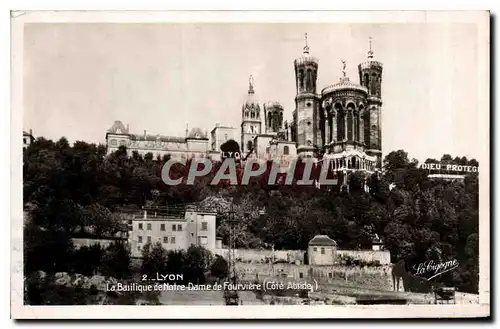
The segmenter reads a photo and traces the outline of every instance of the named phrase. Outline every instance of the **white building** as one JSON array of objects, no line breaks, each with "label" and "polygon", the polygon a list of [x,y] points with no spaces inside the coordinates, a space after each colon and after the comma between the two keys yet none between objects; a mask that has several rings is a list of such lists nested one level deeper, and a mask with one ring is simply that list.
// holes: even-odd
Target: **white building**
[{"label": "white building", "polygon": [[312,239],[311,239],[308,245],[308,257],[309,265],[331,265],[335,264],[337,245],[337,243],[326,235],[317,235]]},{"label": "white building", "polygon": [[23,148],[27,148],[30,144],[34,142],[34,139],[31,128],[29,131],[30,132],[23,131]]},{"label": "white building", "polygon": [[195,211],[187,210],[174,215],[170,214],[161,214],[152,210],[144,210],[139,213],[131,214],[127,215],[131,225],[129,235],[129,241],[132,257],[142,257],[142,249],[148,242],[152,244],[160,242],[166,250],[186,250],[192,245],[202,246],[213,252],[216,248],[216,213]]},{"label": "white building", "polygon": [[237,128],[230,127],[226,126],[221,126],[218,122],[211,132],[211,147],[212,151],[220,151],[221,145],[230,140],[238,141],[238,132]]}]

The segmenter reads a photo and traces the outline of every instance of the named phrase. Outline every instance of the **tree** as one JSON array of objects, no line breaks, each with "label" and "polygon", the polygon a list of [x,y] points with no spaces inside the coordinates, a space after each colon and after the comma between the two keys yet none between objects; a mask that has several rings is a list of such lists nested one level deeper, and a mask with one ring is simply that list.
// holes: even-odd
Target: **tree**
[{"label": "tree", "polygon": [[67,232],[61,230],[57,231],[51,231],[40,227],[29,219],[25,219],[23,244],[24,260],[24,269],[26,274],[34,271],[41,270],[49,273],[62,272],[60,271],[70,272],[73,263],[72,261],[74,254],[74,246]]},{"label": "tree", "polygon": [[349,190],[351,193],[355,192],[359,192],[363,191],[365,180],[364,174],[361,172],[356,172],[350,175],[349,176],[348,184],[349,186]]},{"label": "tree", "polygon": [[208,270],[213,258],[210,251],[200,246],[191,245],[186,252],[185,257],[185,262],[183,271],[185,279],[190,282],[195,282],[201,284],[205,283],[205,277],[204,273]]},{"label": "tree", "polygon": [[410,163],[409,160],[407,152],[403,150],[399,150],[397,151],[393,151],[388,154],[385,158],[383,162],[384,168],[387,171],[392,171],[396,169],[402,169],[407,168],[408,164]]},{"label": "tree", "polygon": [[85,227],[90,233],[95,235],[99,237],[112,236],[119,231],[119,227],[120,221],[118,215],[111,213],[111,211],[105,207],[98,204],[93,204],[86,207],[84,211],[85,220],[84,221]]},{"label": "tree", "polygon": [[157,242],[153,245],[147,243],[143,248],[142,254],[143,262],[141,268],[141,273],[151,276],[152,275],[156,275],[156,273],[166,273],[167,252],[162,246],[161,242]]},{"label": "tree", "polygon": [[[142,156],[136,152],[129,155],[125,146],[106,156],[106,146],[77,141],[71,147],[65,138],[55,141],[38,138],[23,153],[23,198],[26,221],[24,241],[26,271],[71,271],[75,254],[71,239],[85,227],[101,235],[113,235],[121,221],[114,215],[120,207],[139,209],[145,205],[160,206],[200,202],[201,207],[217,211],[229,209],[230,199],[234,199],[236,245],[243,248],[273,246],[277,249],[306,249],[309,240],[316,234],[326,234],[338,242],[339,248],[369,248],[371,238],[377,233],[395,260],[404,258],[409,267],[430,257],[445,260],[456,258],[461,266],[449,276],[442,276],[443,283],[457,286],[463,291],[477,291],[478,258],[475,240],[479,230],[479,173],[469,172],[461,183],[427,179],[427,171],[418,168],[418,162],[402,150],[391,151],[384,159],[384,175],[374,174],[367,179],[369,193],[364,193],[359,173],[349,177],[349,192],[296,185],[304,171],[305,164],[299,160],[291,185],[268,185],[269,170],[258,177],[253,177],[249,186],[231,186],[223,182],[217,186],[210,185],[211,179],[221,164],[214,161],[210,174],[197,179],[195,185],[168,186],[161,179],[161,170],[168,157]],[[160,272],[165,265],[169,273],[186,273],[185,279],[200,282],[213,263],[208,255],[201,250],[167,252],[158,246],[147,245],[143,251],[146,256],[144,266],[146,272]],[[123,247],[114,246],[112,251],[107,249],[101,259],[101,272],[118,275],[126,270],[127,257]],[[229,228],[228,217],[220,216],[217,220],[217,232],[227,243]],[[187,166],[175,165],[171,168],[170,178],[186,177],[190,164],[189,160]],[[220,149],[226,153],[241,151],[236,142],[227,141]],[[477,160],[464,157],[456,157],[457,164],[478,166]],[[427,158],[426,163],[453,161],[452,155],[446,154],[439,160]],[[123,270],[116,267],[112,259],[123,259]],[[237,175],[241,179],[242,167],[237,165]],[[90,254],[89,250],[84,249],[77,252]]]},{"label": "tree", "polygon": [[118,279],[122,279],[128,277],[130,270],[131,257],[130,256],[130,250],[129,245],[122,241],[113,241],[106,249],[102,258],[100,271],[103,275],[108,276],[114,277]]},{"label": "tree", "polygon": [[211,274],[213,276],[217,277],[219,280],[228,277],[229,273],[229,269],[227,261],[222,257],[218,255],[217,255],[214,262],[213,263],[210,268]]},{"label": "tree", "polygon": [[73,262],[74,264],[73,270],[74,272],[88,276],[96,275],[101,264],[101,259],[104,251],[99,244],[88,247],[84,246],[74,252]]},{"label": "tree", "polygon": [[212,262],[213,257],[210,251],[201,246],[191,245],[187,250],[185,257],[186,265],[193,268],[199,268],[205,270],[207,270]]},{"label": "tree", "polygon": [[220,146],[220,149],[223,154],[224,157],[234,158],[236,153],[241,155],[240,147],[238,143],[234,140],[233,139],[229,139],[224,143]]}]

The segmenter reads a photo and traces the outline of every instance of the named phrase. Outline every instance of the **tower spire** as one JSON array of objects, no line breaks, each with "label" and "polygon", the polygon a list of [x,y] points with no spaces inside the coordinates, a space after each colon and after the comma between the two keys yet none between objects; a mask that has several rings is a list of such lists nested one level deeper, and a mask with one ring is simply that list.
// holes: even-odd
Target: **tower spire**
[{"label": "tower spire", "polygon": [[305,54],[309,54],[309,49],[308,44],[307,33],[305,33],[305,45],[303,49],[303,53]]},{"label": "tower spire", "polygon": [[254,88],[253,83],[254,85],[254,80],[252,75],[250,75],[249,78],[249,87],[248,94],[254,94]]},{"label": "tower spire", "polygon": [[368,58],[371,59],[373,58],[373,54],[374,54],[372,50],[372,39],[374,38],[370,37],[369,38],[369,45]]}]

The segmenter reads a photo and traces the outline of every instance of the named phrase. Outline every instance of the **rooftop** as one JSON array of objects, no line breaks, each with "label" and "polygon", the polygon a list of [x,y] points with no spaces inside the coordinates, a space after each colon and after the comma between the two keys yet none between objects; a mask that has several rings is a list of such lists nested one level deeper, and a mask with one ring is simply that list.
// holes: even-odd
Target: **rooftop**
[{"label": "rooftop", "polygon": [[348,77],[343,77],[342,79],[341,77],[339,82],[333,85],[328,86],[322,89],[321,94],[324,95],[328,93],[340,90],[354,90],[362,92],[366,94],[368,93],[368,91],[366,87],[353,83],[352,83]]},{"label": "rooftop", "polygon": [[337,246],[337,244],[334,240],[330,238],[326,235],[316,235],[314,238],[309,241],[309,246]]},{"label": "rooftop", "polygon": [[155,141],[168,142],[185,143],[186,141],[184,137],[169,136],[159,135],[154,135],[148,134],[144,135],[138,134],[130,134],[130,140],[137,141]]}]

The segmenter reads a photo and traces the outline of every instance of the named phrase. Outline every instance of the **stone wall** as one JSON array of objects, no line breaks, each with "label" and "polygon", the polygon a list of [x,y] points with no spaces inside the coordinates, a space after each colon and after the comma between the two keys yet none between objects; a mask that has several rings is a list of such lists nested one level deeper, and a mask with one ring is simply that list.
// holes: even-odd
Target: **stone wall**
[{"label": "stone wall", "polygon": [[365,262],[375,261],[379,261],[381,265],[386,265],[391,264],[390,256],[390,252],[386,250],[377,251],[371,250],[337,250],[337,254],[339,255],[352,257],[354,259],[361,260]]},{"label": "stone wall", "polygon": [[102,248],[106,248],[107,247],[112,243],[116,241],[122,241],[127,242],[127,240],[125,239],[102,239],[82,238],[73,238],[72,240],[76,249],[78,249],[84,246],[89,247],[95,245],[100,244]]},{"label": "stone wall", "polygon": [[303,282],[303,281],[312,282],[315,280],[319,283],[334,283],[345,282],[354,283],[375,289],[385,290],[389,291],[393,289],[391,270],[391,266],[387,265],[383,266],[349,266],[339,265],[323,266],[299,265],[282,263],[274,264],[269,263],[267,264],[236,262],[236,269],[239,279],[243,281],[262,281],[272,279],[276,279]]},{"label": "stone wall", "polygon": [[[363,261],[364,263],[378,261],[382,265],[386,265],[391,264],[390,259],[390,252],[385,250],[380,251],[368,250],[336,250],[334,256],[330,255],[322,255],[324,256],[328,256],[331,261],[331,265],[338,264],[342,262],[341,256],[348,256],[354,259]],[[255,250],[257,249],[237,249],[234,254],[236,259],[242,262],[265,263],[273,259],[273,253],[271,249]],[[289,263],[294,263],[297,261],[302,264],[304,263],[304,259],[305,251],[299,250],[274,250],[274,260],[283,260]],[[215,253],[228,259],[228,249],[216,249]],[[319,265],[329,265],[323,262]],[[320,251],[319,246],[318,248],[318,254]]]},{"label": "stone wall", "polygon": [[[262,263],[270,262],[273,258],[273,253],[271,249],[264,249],[260,250],[254,249],[235,249],[234,254],[236,259],[241,262]],[[281,260],[294,263],[298,261],[303,264],[305,251],[299,250],[274,250],[274,260],[276,261]],[[229,253],[228,249],[216,249],[215,254],[219,255],[227,259]]]}]

